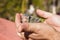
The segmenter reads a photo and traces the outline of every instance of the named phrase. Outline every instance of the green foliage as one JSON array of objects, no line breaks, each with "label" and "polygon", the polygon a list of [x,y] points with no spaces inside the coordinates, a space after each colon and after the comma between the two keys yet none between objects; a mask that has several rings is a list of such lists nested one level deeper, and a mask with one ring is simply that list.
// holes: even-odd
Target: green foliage
[{"label": "green foliage", "polygon": [[43,10],[44,8],[43,1],[45,0],[40,0],[36,1],[38,0],[33,0],[33,2],[34,6],[39,8]]},{"label": "green foliage", "polygon": [[[8,19],[14,21],[15,17],[15,14],[20,12],[24,13],[27,8],[28,4],[27,6],[28,0],[0,0],[0,17]],[[32,0],[33,4],[35,7],[36,8],[38,8],[42,10],[46,10],[45,5],[44,7],[44,2],[47,2],[44,0]],[[49,0],[48,3],[49,6],[51,4],[51,0]]]}]

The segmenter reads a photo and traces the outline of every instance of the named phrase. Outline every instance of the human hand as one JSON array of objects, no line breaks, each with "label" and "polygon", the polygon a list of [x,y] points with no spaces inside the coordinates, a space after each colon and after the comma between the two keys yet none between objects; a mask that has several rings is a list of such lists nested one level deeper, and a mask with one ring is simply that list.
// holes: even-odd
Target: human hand
[{"label": "human hand", "polygon": [[[19,31],[20,38],[22,38],[22,40],[25,40],[24,34],[20,34],[22,33],[22,30],[29,32],[31,32],[33,33],[28,36],[30,38],[27,40],[53,40],[58,37],[57,36],[57,35],[54,29],[48,25],[43,23],[26,23],[26,21],[22,23],[19,21],[21,21],[20,17],[21,19],[21,15],[19,14],[16,15],[16,20],[15,20],[17,28],[18,28],[18,33]],[[23,18],[24,20],[24,17]]]},{"label": "human hand", "polygon": [[38,9],[37,11],[37,15],[42,16],[40,17],[46,18],[45,22],[43,23],[46,23],[53,27],[54,28],[59,32],[60,32],[60,16],[59,15],[55,15],[51,13],[43,11]]}]

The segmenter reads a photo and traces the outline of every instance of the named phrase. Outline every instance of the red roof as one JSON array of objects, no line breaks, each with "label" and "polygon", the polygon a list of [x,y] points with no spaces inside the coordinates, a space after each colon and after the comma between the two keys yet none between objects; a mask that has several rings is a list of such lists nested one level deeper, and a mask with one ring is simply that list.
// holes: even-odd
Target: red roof
[{"label": "red roof", "polygon": [[21,40],[19,36],[17,34],[15,23],[2,18],[0,18],[0,40]]}]

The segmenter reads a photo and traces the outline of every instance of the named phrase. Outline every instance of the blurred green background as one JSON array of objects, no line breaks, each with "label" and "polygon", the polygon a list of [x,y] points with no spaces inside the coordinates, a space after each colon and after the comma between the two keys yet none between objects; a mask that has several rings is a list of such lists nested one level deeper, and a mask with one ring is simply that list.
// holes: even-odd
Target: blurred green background
[{"label": "blurred green background", "polygon": [[[14,21],[15,19],[15,15],[16,13],[20,13],[20,12],[24,13],[24,10],[25,12],[28,7],[29,0],[0,0],[0,17],[5,18],[9,20]],[[39,9],[44,10],[50,12],[51,12],[52,8],[51,10],[51,6],[53,2],[53,0],[32,0],[32,3],[36,9],[37,6]],[[58,10],[60,9],[58,8],[57,8]],[[58,7],[59,7],[59,6],[58,5]]]}]

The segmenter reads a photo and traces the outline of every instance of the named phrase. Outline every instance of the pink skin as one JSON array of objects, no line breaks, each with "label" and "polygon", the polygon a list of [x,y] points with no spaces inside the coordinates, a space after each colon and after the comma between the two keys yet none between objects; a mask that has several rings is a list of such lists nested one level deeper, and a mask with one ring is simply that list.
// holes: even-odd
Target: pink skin
[{"label": "pink skin", "polygon": [[51,13],[46,12],[38,9],[37,12],[38,15],[42,17],[46,18],[45,23],[49,24],[50,25],[56,29],[56,30],[60,32],[60,16],[59,15],[55,15]]},{"label": "pink skin", "polygon": [[[37,13],[40,16],[44,18],[46,18],[45,22],[41,24],[41,23],[26,23],[24,22],[24,23],[19,22],[21,21],[22,14],[19,14],[18,13],[16,14],[16,19],[15,19],[15,22],[18,29],[19,34],[20,33],[20,38],[22,38],[22,40],[23,40],[24,37],[22,37],[23,34],[22,34],[22,32],[21,32],[23,29],[27,31],[33,31],[34,33],[37,33],[37,30],[42,27],[43,31],[45,26],[48,30],[51,26],[56,29],[57,31],[60,32],[60,16],[52,14],[38,9],[38,8]],[[39,27],[39,24],[41,27]],[[38,33],[39,34],[41,30]],[[53,33],[56,33],[53,31]],[[47,26],[46,24],[48,24]],[[50,25],[50,27],[48,25]],[[37,25],[37,26],[34,25]],[[32,37],[32,36],[29,36]],[[33,30],[32,29],[33,28]],[[34,34],[33,34],[35,36]],[[30,40],[30,38],[29,39]],[[24,18],[24,17],[23,17]],[[33,26],[33,27],[32,27]],[[37,27],[38,26],[38,27]],[[52,30],[52,29],[51,29]],[[47,30],[46,30],[47,31]],[[22,35],[21,35],[22,34]],[[43,34],[44,35],[44,34]],[[38,36],[39,37],[39,36]],[[31,40],[32,40],[32,39]]]}]

